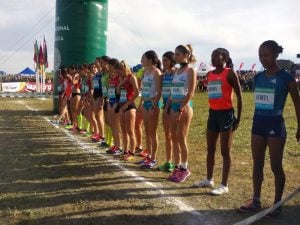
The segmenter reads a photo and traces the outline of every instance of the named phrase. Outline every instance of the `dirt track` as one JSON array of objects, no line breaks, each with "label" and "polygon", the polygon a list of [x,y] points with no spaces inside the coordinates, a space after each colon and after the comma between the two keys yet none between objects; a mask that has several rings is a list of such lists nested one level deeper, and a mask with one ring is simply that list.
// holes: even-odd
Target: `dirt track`
[{"label": "dirt track", "polygon": [[[163,225],[216,224],[232,224],[246,217],[237,213],[235,209],[226,207],[226,202],[235,201],[230,195],[217,199],[225,205],[215,209],[214,197],[207,195],[207,191],[190,188],[191,183],[177,184],[170,183],[166,179],[167,174],[161,172],[140,170],[137,164],[129,163],[120,163],[107,156],[97,145],[89,143],[88,139],[68,132],[53,126],[45,120],[51,115],[50,109],[52,105],[46,101],[36,100],[0,99],[0,194],[0,224],[65,224],[86,225],[90,224],[129,225],[139,224],[148,225]],[[296,225],[300,219],[299,214],[299,204],[286,207],[286,215],[275,221],[269,221],[265,219],[255,224],[280,224]]]}]

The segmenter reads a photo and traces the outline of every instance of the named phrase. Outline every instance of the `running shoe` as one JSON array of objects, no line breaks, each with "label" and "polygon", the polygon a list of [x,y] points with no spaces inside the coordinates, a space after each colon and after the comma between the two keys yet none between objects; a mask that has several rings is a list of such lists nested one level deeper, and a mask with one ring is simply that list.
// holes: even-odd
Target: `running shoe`
[{"label": "running shoe", "polygon": [[110,146],[105,142],[107,141],[103,141],[100,143],[100,147],[103,148],[108,148]]},{"label": "running shoe", "polygon": [[135,153],[139,153],[143,151],[143,149],[139,147],[136,147],[135,149]]},{"label": "running shoe", "polygon": [[109,154],[113,154],[116,148],[116,146],[113,146],[107,150],[106,153]]},{"label": "running shoe", "polygon": [[213,195],[219,196],[225,194],[229,192],[228,186],[225,186],[221,184],[220,186],[212,190],[210,193]]},{"label": "running shoe", "polygon": [[85,130],[80,130],[79,133],[82,134],[86,134],[88,132]]},{"label": "running shoe", "polygon": [[59,121],[55,120],[51,120],[50,122],[54,125],[59,125],[60,124]]},{"label": "running shoe", "polygon": [[127,154],[124,154],[123,160],[126,161],[130,161],[134,159],[134,153],[130,152],[127,152]]},{"label": "running shoe", "polygon": [[259,201],[255,201],[254,199],[250,199],[246,201],[246,203],[239,208],[239,211],[243,212],[247,212],[256,211],[260,209],[261,207],[261,202]]},{"label": "running shoe", "polygon": [[137,162],[137,164],[141,165],[141,166],[145,164],[146,163],[151,160],[149,157],[145,157],[144,159]]},{"label": "running shoe", "polygon": [[175,174],[177,175],[172,178],[174,179],[171,179],[171,181],[179,183],[184,182],[188,176],[189,177],[191,174],[191,173],[189,169],[186,169],[180,168],[178,172]]},{"label": "running shoe", "polygon": [[115,148],[115,151],[114,149],[112,155],[115,157],[121,157],[119,156],[123,155],[123,151],[119,148]]},{"label": "running shoe", "polygon": [[66,124],[65,129],[69,130],[73,128],[73,125],[71,124],[68,125],[67,126]]},{"label": "running shoe", "polygon": [[174,167],[176,168],[174,169],[172,174],[168,177],[169,178],[167,179],[172,181],[177,175],[177,173],[181,170],[177,167]]},{"label": "running shoe", "polygon": [[144,157],[144,158],[148,156],[149,155],[147,150],[144,150],[140,152],[139,156]]},{"label": "running shoe", "polygon": [[272,219],[277,217],[281,214],[282,210],[281,206],[275,209],[269,213],[264,216],[267,218]]},{"label": "running shoe", "polygon": [[143,168],[148,169],[152,169],[157,166],[155,165],[157,164],[156,160],[149,160],[141,166]]},{"label": "running shoe", "polygon": [[213,188],[214,186],[214,182],[213,180],[203,179],[205,180],[196,181],[193,185],[193,187],[200,188]]},{"label": "running shoe", "polygon": [[165,163],[159,167],[157,168],[161,171],[173,172],[173,171],[175,168],[175,164],[168,162]]},{"label": "running shoe", "polygon": [[81,130],[77,127],[73,126],[71,129],[72,132],[76,133],[80,131]]}]

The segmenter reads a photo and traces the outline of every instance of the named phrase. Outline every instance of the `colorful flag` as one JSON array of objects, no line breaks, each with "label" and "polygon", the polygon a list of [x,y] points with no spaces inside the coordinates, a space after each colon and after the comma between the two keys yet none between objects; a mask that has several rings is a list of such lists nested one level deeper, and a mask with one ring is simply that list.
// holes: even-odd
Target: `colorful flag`
[{"label": "colorful flag", "polygon": [[244,64],[243,62],[242,62],[239,67],[239,70],[241,70]]},{"label": "colorful flag", "polygon": [[37,69],[39,61],[38,58],[39,52],[37,40],[35,40],[34,47],[34,56],[33,60],[34,60],[36,66],[34,67]]},{"label": "colorful flag", "polygon": [[44,35],[43,49],[44,58],[43,56],[45,68],[48,68],[48,60],[47,51],[47,47],[45,37]]},{"label": "colorful flag", "polygon": [[252,65],[251,71],[252,70],[253,71],[256,65],[255,63],[253,64]]},{"label": "colorful flag", "polygon": [[38,58],[39,64],[40,66],[44,64],[44,56],[42,46],[42,44],[40,44],[39,53]]}]

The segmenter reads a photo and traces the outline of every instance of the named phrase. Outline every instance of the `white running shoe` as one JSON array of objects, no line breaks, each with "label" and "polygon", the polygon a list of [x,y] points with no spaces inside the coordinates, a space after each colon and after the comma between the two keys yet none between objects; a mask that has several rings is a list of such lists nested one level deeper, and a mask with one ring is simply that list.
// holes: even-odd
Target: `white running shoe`
[{"label": "white running shoe", "polygon": [[200,188],[204,188],[208,187],[209,188],[213,188],[214,186],[214,182],[213,180],[203,179],[205,180],[196,181],[193,185],[193,187]]},{"label": "white running shoe", "polygon": [[225,186],[221,184],[220,186],[216,188],[211,191],[211,194],[214,195],[220,196],[221,195],[229,192],[228,186]]}]

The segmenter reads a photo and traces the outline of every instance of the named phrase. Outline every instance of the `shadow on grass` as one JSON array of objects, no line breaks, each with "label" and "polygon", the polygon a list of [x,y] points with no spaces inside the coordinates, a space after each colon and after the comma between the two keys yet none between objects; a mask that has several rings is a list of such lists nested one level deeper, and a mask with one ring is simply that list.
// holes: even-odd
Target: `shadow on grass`
[{"label": "shadow on grass", "polygon": [[[20,221],[17,225],[33,225],[41,224],[46,225],[50,224],[77,225],[141,225],[139,224],[148,225],[216,225],[231,225],[247,218],[254,214],[242,214],[235,210],[222,210],[218,209],[214,210],[201,210],[193,212],[181,212],[183,213],[175,212],[171,213],[163,212],[159,215],[149,214],[147,207],[131,207],[133,208],[120,207],[116,208],[112,207],[104,208],[85,210],[77,212],[63,214],[59,216],[50,216],[37,219],[29,219]],[[296,213],[299,212],[300,206],[285,206],[281,215],[273,219],[263,218],[257,221],[252,225],[298,225],[299,223],[300,215]],[[138,212],[145,215],[139,215],[134,212]],[[102,214],[102,216],[97,216],[97,214]]]}]

